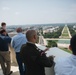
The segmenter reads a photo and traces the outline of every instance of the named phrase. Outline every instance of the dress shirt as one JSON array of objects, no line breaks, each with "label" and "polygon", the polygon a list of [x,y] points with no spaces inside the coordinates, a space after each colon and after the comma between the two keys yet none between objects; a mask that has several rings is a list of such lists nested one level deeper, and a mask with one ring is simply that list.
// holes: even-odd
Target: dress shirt
[{"label": "dress shirt", "polygon": [[76,55],[71,55],[70,57],[62,58],[60,58],[60,59],[56,61],[55,68],[54,67],[55,71],[55,75],[76,75]]},{"label": "dress shirt", "polygon": [[18,33],[18,34],[13,37],[12,36],[12,40],[11,44],[12,46],[15,50],[15,52],[20,52],[20,49],[23,44],[27,44],[25,43],[27,42],[26,35],[22,33]]}]

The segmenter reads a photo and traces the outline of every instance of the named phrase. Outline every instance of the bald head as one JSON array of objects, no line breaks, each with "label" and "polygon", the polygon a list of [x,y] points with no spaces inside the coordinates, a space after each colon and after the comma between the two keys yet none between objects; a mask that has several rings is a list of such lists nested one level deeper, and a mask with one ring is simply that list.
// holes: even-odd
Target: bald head
[{"label": "bald head", "polygon": [[37,38],[37,34],[35,30],[28,30],[26,33],[26,37],[28,41],[33,42],[35,42]]}]

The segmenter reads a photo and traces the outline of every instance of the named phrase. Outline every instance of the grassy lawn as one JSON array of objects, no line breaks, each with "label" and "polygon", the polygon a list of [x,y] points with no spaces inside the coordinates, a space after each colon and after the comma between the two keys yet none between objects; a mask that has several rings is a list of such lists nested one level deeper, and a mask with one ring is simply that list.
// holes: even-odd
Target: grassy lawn
[{"label": "grassy lawn", "polygon": [[63,33],[61,35],[62,38],[69,38],[68,29],[67,31],[67,26],[65,26],[64,29]]},{"label": "grassy lawn", "polygon": [[72,51],[68,49],[64,48],[60,48],[60,49],[65,51],[69,53],[72,53]]},{"label": "grassy lawn", "polygon": [[66,30],[64,30],[63,33],[68,33],[68,31]]},{"label": "grassy lawn", "polygon": [[68,33],[64,33],[64,34],[61,35],[63,36],[68,36],[69,37]]}]

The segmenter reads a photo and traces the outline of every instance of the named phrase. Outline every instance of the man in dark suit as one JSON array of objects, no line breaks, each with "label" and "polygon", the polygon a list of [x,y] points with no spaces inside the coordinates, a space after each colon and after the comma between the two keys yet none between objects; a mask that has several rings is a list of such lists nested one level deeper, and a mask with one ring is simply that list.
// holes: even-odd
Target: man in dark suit
[{"label": "man in dark suit", "polygon": [[54,65],[53,58],[50,58],[46,57],[45,53],[36,46],[35,44],[37,40],[37,34],[35,30],[28,30],[26,33],[26,37],[28,41],[27,43],[22,46],[20,54],[23,61],[26,66],[26,74],[24,75],[45,75],[45,71],[44,67],[52,67],[53,63]]}]

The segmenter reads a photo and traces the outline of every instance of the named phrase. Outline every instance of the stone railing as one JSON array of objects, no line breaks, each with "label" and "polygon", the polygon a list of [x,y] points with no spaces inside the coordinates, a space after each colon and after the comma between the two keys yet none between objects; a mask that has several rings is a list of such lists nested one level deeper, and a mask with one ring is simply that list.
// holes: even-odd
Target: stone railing
[{"label": "stone railing", "polygon": [[[70,55],[70,54],[56,47],[52,47],[54,48],[50,48],[46,53],[47,53],[47,57],[53,55],[55,56],[54,62],[60,57],[66,57]],[[45,71],[46,75],[55,75],[54,68],[54,66],[50,68],[45,68]],[[15,56],[15,54],[14,50],[11,46],[10,48],[11,53],[11,57],[12,63],[13,63],[17,64]],[[38,44],[35,44],[41,49],[43,50],[47,47],[43,46],[42,46]]]}]

